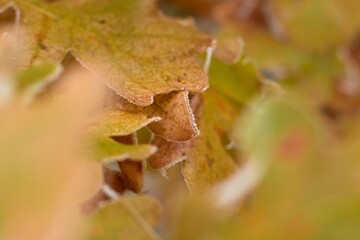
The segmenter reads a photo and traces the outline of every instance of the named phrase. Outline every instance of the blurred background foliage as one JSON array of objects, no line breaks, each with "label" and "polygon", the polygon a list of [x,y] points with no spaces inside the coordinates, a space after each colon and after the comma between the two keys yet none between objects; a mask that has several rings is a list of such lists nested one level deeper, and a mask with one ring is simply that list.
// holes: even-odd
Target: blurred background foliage
[{"label": "blurred background foliage", "polygon": [[[33,111],[24,110],[22,102],[28,103],[41,87],[41,81],[52,81],[59,66],[55,64],[42,65],[12,77],[3,70],[2,80],[7,83],[10,77],[18,81],[15,100],[11,101],[4,97],[7,90],[2,89],[4,106],[0,111],[0,156],[11,161],[0,161],[0,233],[12,239],[77,239],[84,235],[86,239],[156,239],[160,236],[166,239],[232,240],[239,239],[357,239],[360,233],[360,0],[159,0],[158,7],[167,15],[178,17],[192,17],[200,30],[217,38],[217,46],[209,69],[210,89],[203,94],[202,118],[197,118],[201,134],[198,147],[190,150],[189,158],[199,159],[198,165],[178,164],[167,170],[167,180],[150,167],[145,174],[141,193],[150,197],[129,194],[104,208],[98,214],[86,219],[62,209],[74,207],[80,201],[96,192],[103,180],[97,163],[85,161],[83,154],[75,151],[76,139],[86,116],[99,110],[98,101],[92,96],[102,96],[98,86],[83,90],[87,84],[80,84],[77,90],[66,86],[54,91],[66,96],[50,101],[47,94],[37,95],[40,100]],[[140,143],[149,143],[149,130],[142,129],[137,132]],[[221,170],[212,171],[203,156],[215,156],[213,165]],[[78,224],[84,227],[85,234],[76,232]],[[113,222],[122,223],[126,228],[117,229]],[[63,186],[76,179],[74,186]],[[145,220],[138,221],[137,214],[141,214]],[[54,219],[54,223],[49,227],[48,219]],[[228,181],[219,181],[232,175]],[[105,198],[98,192],[97,198]],[[109,212],[109,206],[117,209]],[[185,183],[180,172],[185,176]]]}]

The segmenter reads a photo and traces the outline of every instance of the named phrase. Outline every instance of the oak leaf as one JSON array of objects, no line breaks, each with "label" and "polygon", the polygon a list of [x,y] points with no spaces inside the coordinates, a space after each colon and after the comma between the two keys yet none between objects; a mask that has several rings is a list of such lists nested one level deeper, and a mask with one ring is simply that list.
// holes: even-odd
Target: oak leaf
[{"label": "oak leaf", "polygon": [[21,41],[15,66],[20,69],[24,69],[35,63],[61,62],[70,51],[81,64],[102,78],[109,87],[134,104],[145,106],[152,103],[154,95],[177,90],[187,90],[193,92],[200,92],[207,88],[207,77],[194,58],[197,54],[203,52],[210,45],[211,39],[197,31],[191,21],[180,21],[168,18],[157,11],[154,1],[126,0],[109,0],[103,3],[96,0],[79,1],[75,2],[62,0],[56,1],[30,0],[0,0],[0,8],[7,8],[12,7],[16,9],[18,33]]},{"label": "oak leaf", "polygon": [[120,141],[116,141],[116,137],[127,137],[141,128],[152,122],[159,120],[161,118],[157,117],[147,118],[145,114],[132,112],[126,112],[119,109],[107,109],[94,121],[88,131],[86,143],[87,148],[95,159],[101,161],[108,160],[106,161],[123,160],[129,158],[137,160],[143,160],[155,152],[156,148],[150,145],[146,144],[132,145],[134,144],[123,143]]}]

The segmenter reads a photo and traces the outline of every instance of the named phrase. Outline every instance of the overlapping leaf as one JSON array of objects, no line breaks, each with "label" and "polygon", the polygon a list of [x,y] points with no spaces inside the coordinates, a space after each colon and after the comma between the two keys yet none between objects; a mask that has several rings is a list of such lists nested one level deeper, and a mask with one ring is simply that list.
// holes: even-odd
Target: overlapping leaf
[{"label": "overlapping leaf", "polygon": [[131,104],[124,100],[119,99],[117,103],[122,109],[145,113],[149,117],[160,116],[161,120],[149,124],[149,129],[157,135],[170,141],[184,141],[192,139],[199,135],[199,131],[196,125],[192,110],[191,111],[189,100],[189,93],[186,91],[182,91],[178,92],[174,92],[167,94],[156,96],[152,105],[145,107],[141,107]]},{"label": "overlapping leaf", "polygon": [[156,151],[155,147],[145,144],[135,145],[122,143],[111,138],[111,137],[128,136],[150,123],[159,120],[159,117],[147,118],[145,114],[132,112],[126,112],[119,109],[109,109],[104,111],[92,126],[90,127],[88,135],[87,146],[94,158],[100,161],[109,160],[122,160],[129,158],[137,160],[141,160],[146,158]]},{"label": "overlapping leaf", "polygon": [[19,19],[18,26],[21,41],[16,66],[20,68],[24,68],[39,62],[61,62],[69,50],[83,65],[102,78],[108,86],[133,103],[144,106],[152,104],[154,95],[175,90],[187,90],[193,92],[200,92],[207,88],[207,76],[198,65],[194,58],[196,54],[204,51],[210,44],[210,39],[196,31],[194,27],[190,21],[176,21],[163,16],[157,12],[153,1],[111,0],[104,2],[93,0],[72,2],[68,1],[18,0],[12,1],[0,0],[0,8],[12,7],[16,8]]}]

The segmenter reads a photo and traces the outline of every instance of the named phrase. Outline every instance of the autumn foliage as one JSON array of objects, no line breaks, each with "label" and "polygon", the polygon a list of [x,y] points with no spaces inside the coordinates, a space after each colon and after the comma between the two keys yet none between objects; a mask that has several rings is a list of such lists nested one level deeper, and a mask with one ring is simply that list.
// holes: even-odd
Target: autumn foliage
[{"label": "autumn foliage", "polygon": [[360,0],[354,0],[191,0],[8,0],[0,0],[0,172],[0,239],[32,240],[47,239],[55,240],[180,239],[327,239],[356,239],[360,234],[360,64]]}]

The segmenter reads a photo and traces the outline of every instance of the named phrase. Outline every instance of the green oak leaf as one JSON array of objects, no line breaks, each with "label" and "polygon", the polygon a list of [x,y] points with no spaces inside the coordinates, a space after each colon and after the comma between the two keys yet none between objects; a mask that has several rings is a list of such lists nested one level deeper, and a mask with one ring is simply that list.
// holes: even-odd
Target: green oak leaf
[{"label": "green oak leaf", "polygon": [[136,160],[142,160],[148,157],[156,151],[156,147],[146,144],[142,144],[136,145],[121,143],[111,138],[112,137],[123,137],[128,136],[145,126],[161,119],[158,117],[154,117],[148,118],[144,113],[136,112],[128,112],[117,109],[108,109],[101,113],[99,117],[90,124],[85,142],[86,148],[90,153],[93,158],[99,161],[107,161],[131,159]]},{"label": "green oak leaf", "polygon": [[156,152],[157,148],[148,144],[131,145],[120,143],[110,138],[104,137],[97,137],[99,138],[94,137],[87,141],[86,145],[90,152],[92,157],[98,161],[110,161],[130,159],[135,160],[143,160],[151,155]]}]

